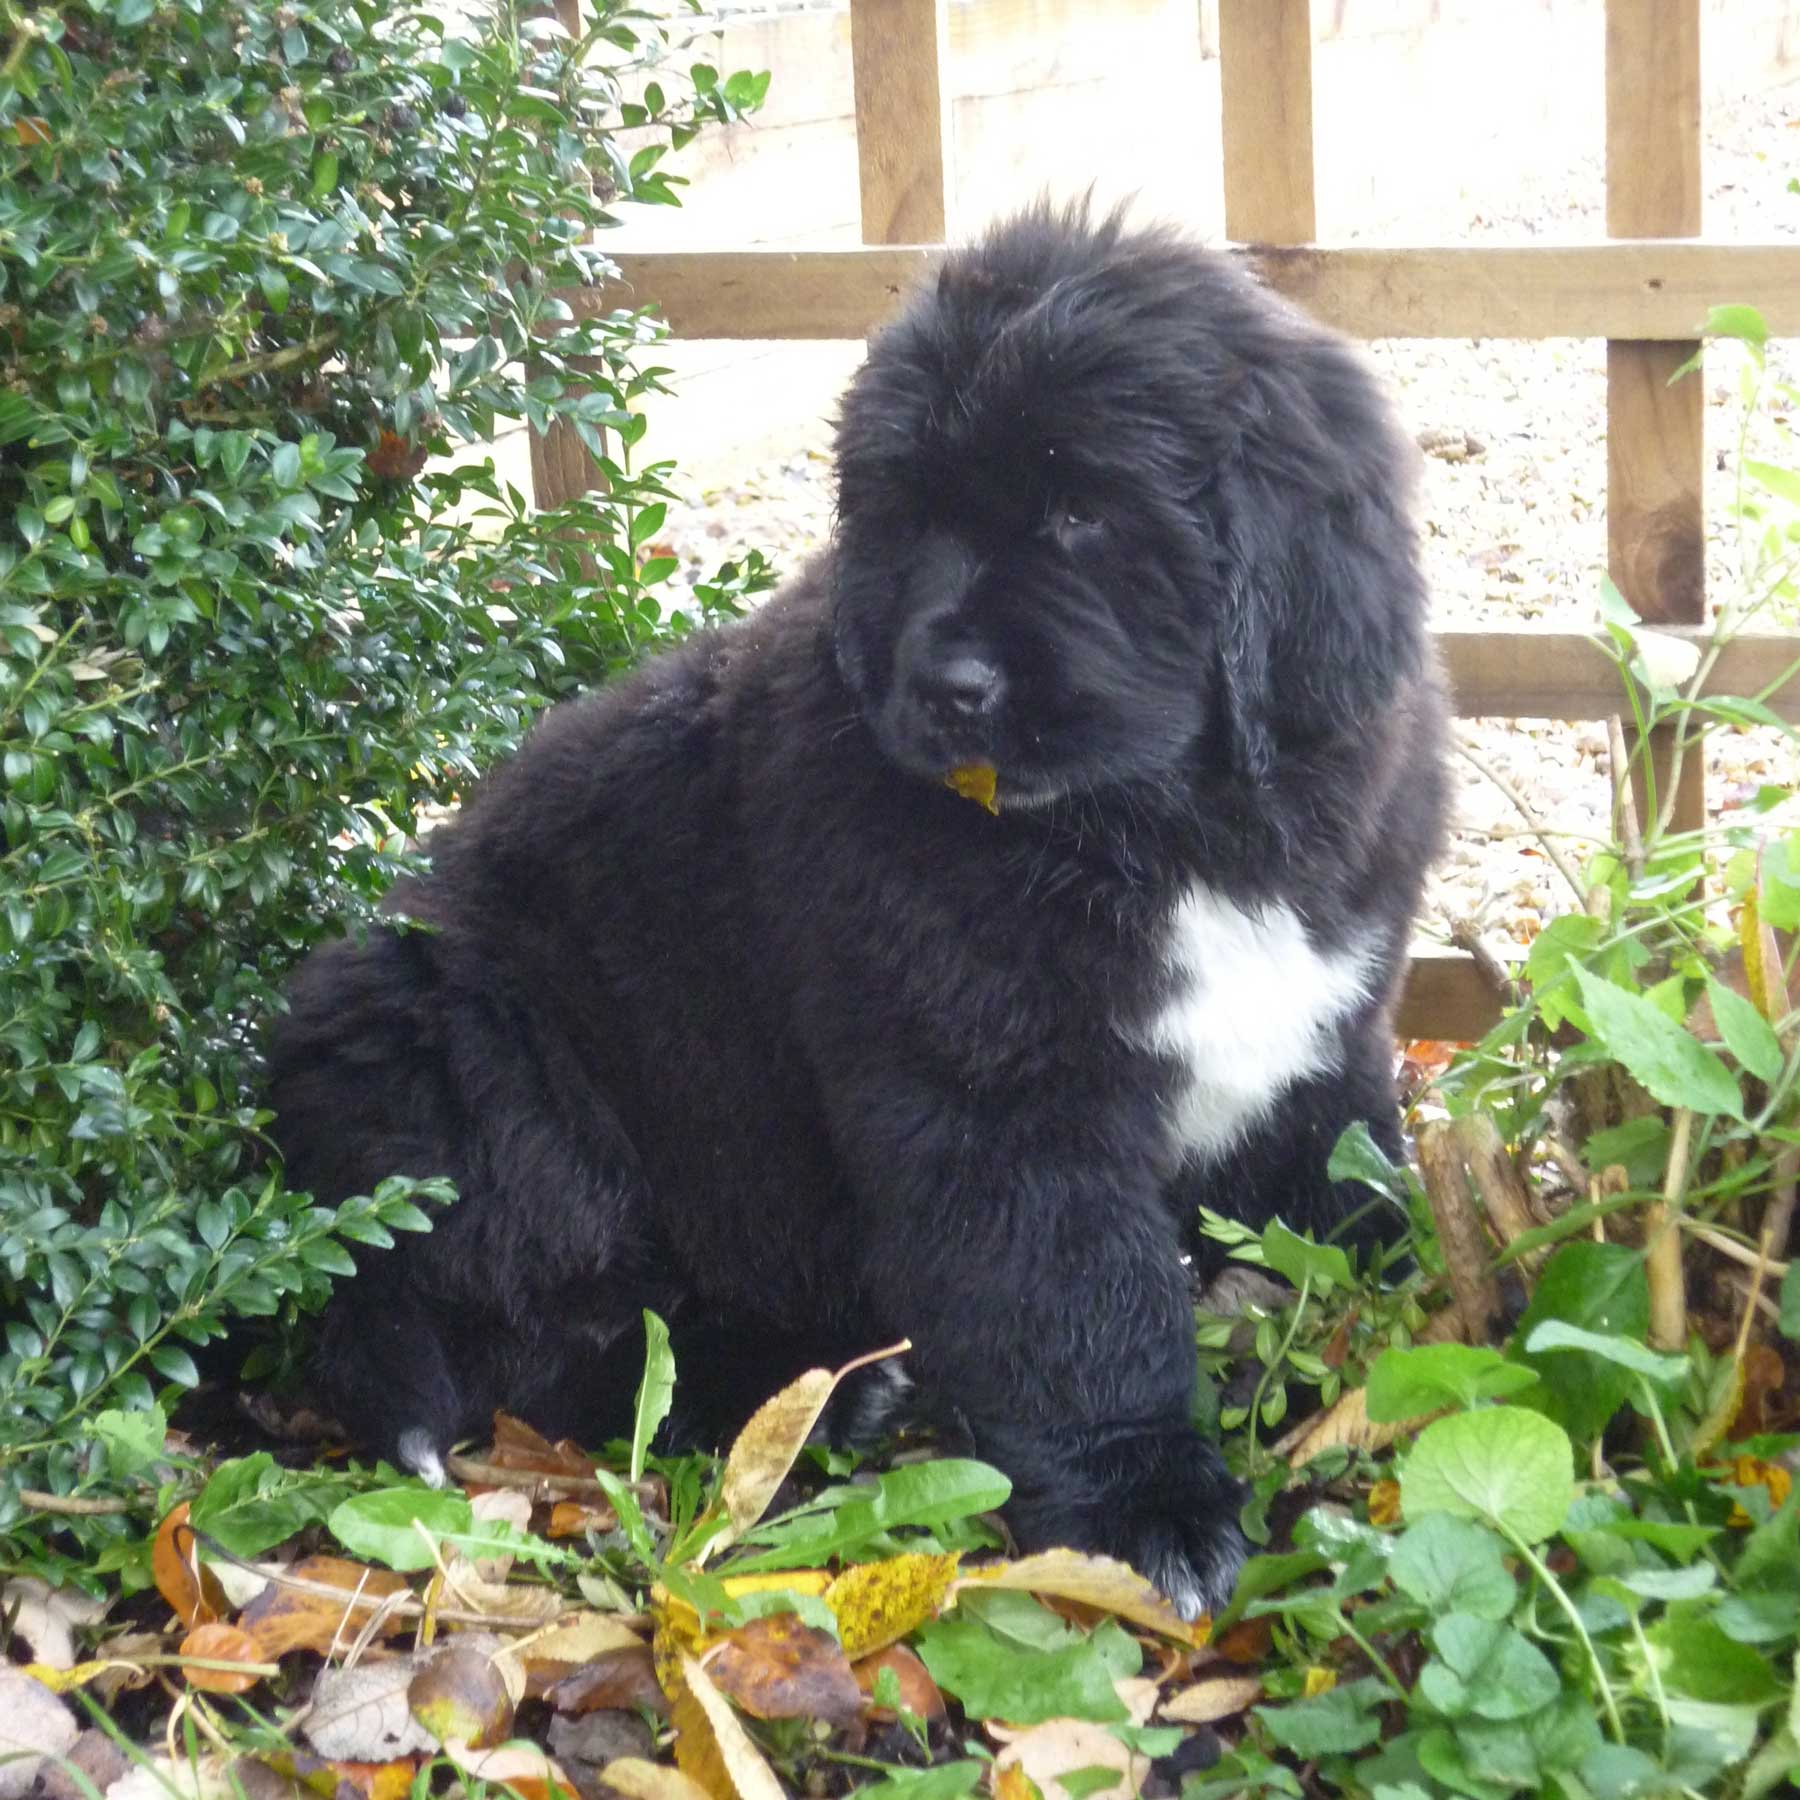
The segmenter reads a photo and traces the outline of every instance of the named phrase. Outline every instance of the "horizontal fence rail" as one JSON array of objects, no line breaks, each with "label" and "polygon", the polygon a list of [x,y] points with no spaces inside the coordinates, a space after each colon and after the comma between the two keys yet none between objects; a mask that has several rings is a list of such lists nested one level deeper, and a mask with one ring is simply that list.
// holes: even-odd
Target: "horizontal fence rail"
[{"label": "horizontal fence rail", "polygon": [[[1330,325],[1360,338],[1587,338],[1680,341],[1694,338],[1714,303],[1753,300],[1775,336],[1800,336],[1800,244],[1746,245],[1695,241],[1623,240],[1590,244],[1448,247],[1226,245],[1270,286]],[[929,272],[942,252],[939,246],[875,246],[793,252],[750,250],[637,252],[618,256],[619,281],[563,295],[578,314],[654,304],[681,339],[862,339],[890,318],[903,295]]]}]

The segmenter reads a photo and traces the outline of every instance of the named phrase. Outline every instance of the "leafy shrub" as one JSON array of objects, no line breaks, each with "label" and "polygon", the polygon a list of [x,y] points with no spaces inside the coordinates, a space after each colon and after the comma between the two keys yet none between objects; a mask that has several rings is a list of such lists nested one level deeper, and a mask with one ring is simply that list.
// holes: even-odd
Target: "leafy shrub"
[{"label": "leafy shrub", "polygon": [[[65,1494],[106,1477],[104,1445],[137,1442],[129,1420],[197,1377],[191,1354],[233,1315],[295,1315],[352,1266],[345,1245],[426,1223],[401,1187],[331,1213],[286,1190],[268,1160],[254,1090],[256,1038],[286,968],[337,919],[364,916],[404,865],[422,805],[450,800],[561,691],[595,681],[765,581],[759,558],[725,569],[681,610],[657,595],[675,564],[648,551],[667,508],[667,464],[632,469],[655,329],[639,315],[595,309],[578,322],[560,292],[594,290],[609,266],[592,239],[614,201],[672,202],[664,151],[760,99],[762,79],[691,65],[674,100],[642,73],[681,46],[675,20],[603,0],[583,42],[514,8],[453,33],[435,16],[356,0],[83,0],[57,9],[10,10],[0,70],[0,1022],[0,1538],[12,1562],[56,1566],[21,1491]],[[426,473],[426,461],[521,418],[537,429],[567,419],[601,461],[605,490],[543,516],[476,459]],[[91,1540],[125,1528],[105,1518],[72,1523]]]}]

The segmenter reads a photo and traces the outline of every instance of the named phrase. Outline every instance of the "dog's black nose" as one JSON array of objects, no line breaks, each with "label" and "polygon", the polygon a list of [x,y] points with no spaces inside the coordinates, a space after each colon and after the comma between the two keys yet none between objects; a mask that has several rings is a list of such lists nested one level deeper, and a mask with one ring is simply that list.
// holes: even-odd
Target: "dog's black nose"
[{"label": "dog's black nose", "polygon": [[1002,683],[1000,672],[992,664],[973,654],[964,654],[916,671],[914,679],[915,690],[926,707],[941,717],[971,718],[992,710],[1000,698]]}]

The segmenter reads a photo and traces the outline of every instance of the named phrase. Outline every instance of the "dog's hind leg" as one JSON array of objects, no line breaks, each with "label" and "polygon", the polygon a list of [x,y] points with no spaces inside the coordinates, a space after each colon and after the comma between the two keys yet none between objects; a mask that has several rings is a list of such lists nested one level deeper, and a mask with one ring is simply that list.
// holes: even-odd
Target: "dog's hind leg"
[{"label": "dog's hind leg", "polygon": [[369,1190],[387,1175],[446,1176],[458,1186],[458,1202],[433,1214],[433,1231],[389,1249],[358,1250],[359,1276],[337,1291],[325,1322],[316,1367],[325,1399],[348,1430],[375,1451],[430,1474],[457,1440],[485,1428],[494,1409],[552,1411],[578,1431],[564,1395],[583,1388],[587,1368],[637,1320],[643,1297],[632,1273],[634,1222],[645,1217],[640,1169],[622,1124],[568,1046],[538,1028],[535,1008],[472,976],[457,978],[449,948],[429,935],[378,930],[362,946],[336,945],[314,957],[292,987],[292,1012],[275,1034],[271,1056],[277,1134],[292,1181],[331,1203]]}]

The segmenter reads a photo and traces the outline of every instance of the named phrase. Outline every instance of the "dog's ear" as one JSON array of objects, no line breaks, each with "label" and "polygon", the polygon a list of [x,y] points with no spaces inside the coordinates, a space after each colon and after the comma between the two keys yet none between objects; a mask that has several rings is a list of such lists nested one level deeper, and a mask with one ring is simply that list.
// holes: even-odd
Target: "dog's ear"
[{"label": "dog's ear", "polygon": [[1266,775],[1278,744],[1330,736],[1372,716],[1401,682],[1422,667],[1425,600],[1410,512],[1411,448],[1389,424],[1379,399],[1368,389],[1364,404],[1328,422],[1304,391],[1298,392],[1280,381],[1216,484],[1216,522],[1226,553],[1227,614],[1220,634],[1220,656],[1234,752],[1246,775]]}]

